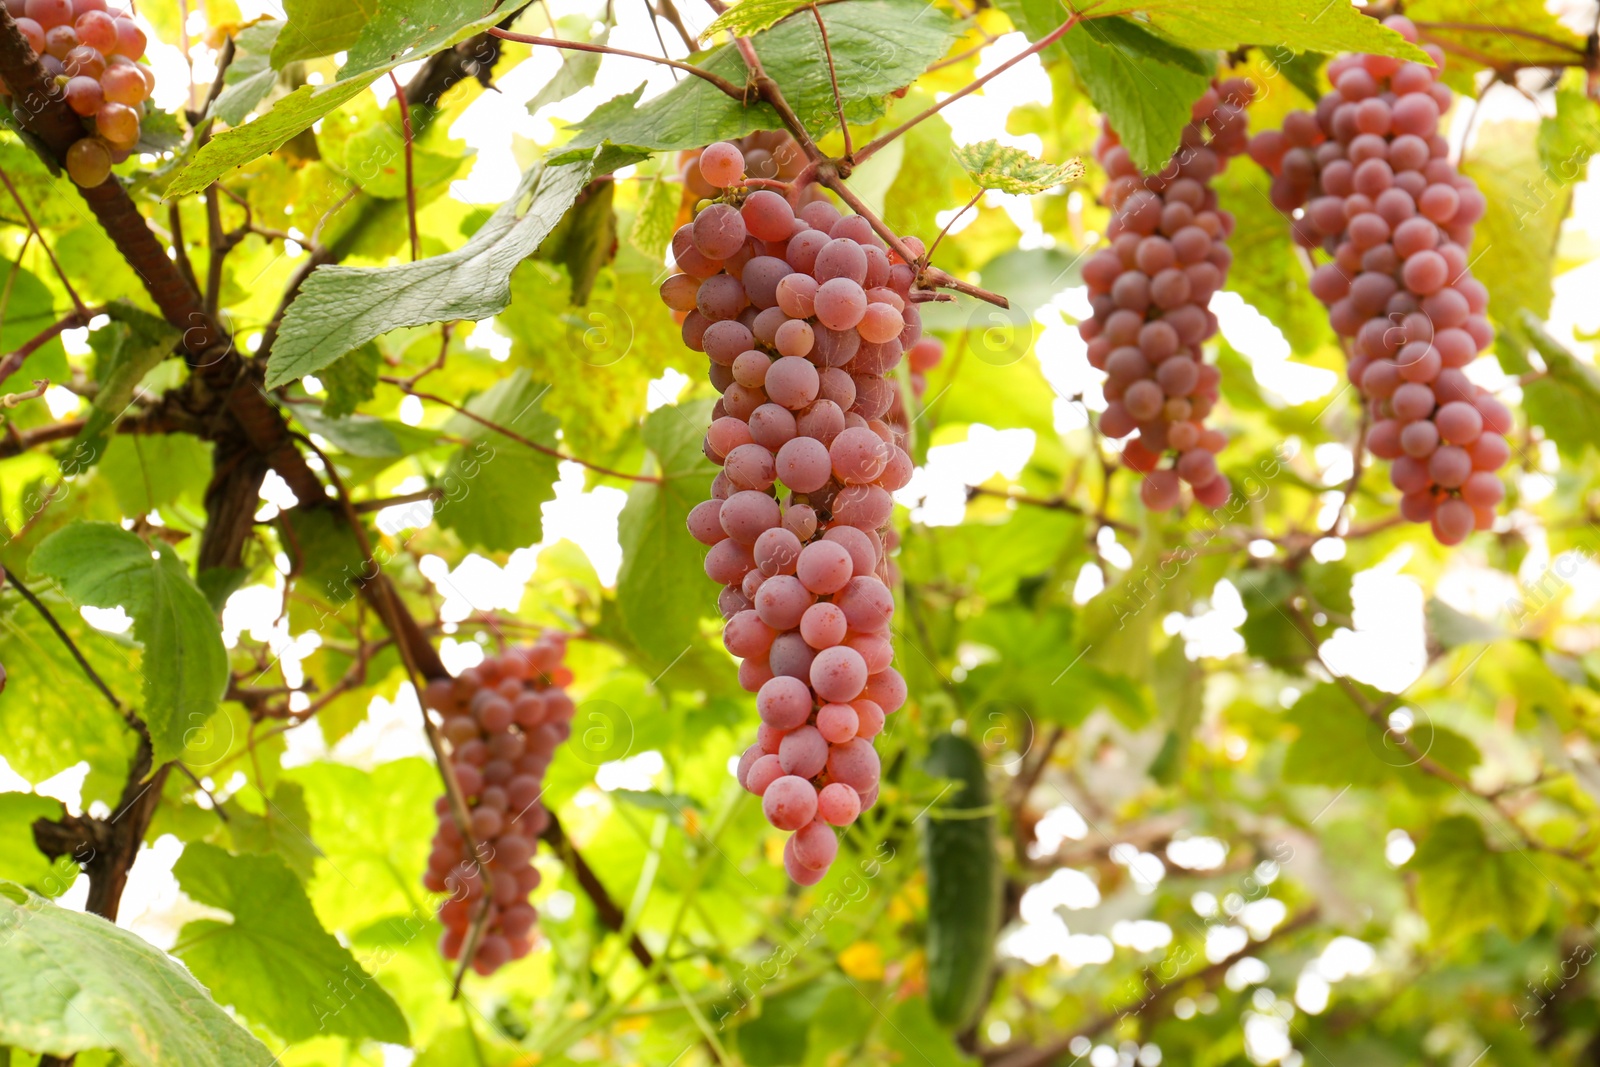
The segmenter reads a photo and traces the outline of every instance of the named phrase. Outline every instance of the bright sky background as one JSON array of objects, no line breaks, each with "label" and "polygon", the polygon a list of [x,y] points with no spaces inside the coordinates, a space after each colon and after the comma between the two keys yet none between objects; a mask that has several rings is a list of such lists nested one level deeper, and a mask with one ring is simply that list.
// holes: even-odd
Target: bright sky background
[{"label": "bright sky background", "polygon": [[[451,189],[462,202],[494,204],[510,194],[519,178],[512,139],[549,143],[554,120],[579,120],[598,104],[647,80],[652,94],[672,85],[674,72],[642,61],[606,56],[594,87],[530,116],[524,104],[558,69],[560,54],[545,48],[497,74],[498,92],[484,93],[449,130],[477,152],[473,169]],[[553,502],[545,505],[545,541],[514,553],[504,568],[474,553],[453,570],[435,556],[425,560],[423,572],[447,598],[446,617],[464,618],[470,609],[515,608],[543,545],[565,538],[580,545],[608,584],[621,563],[616,522],[625,494],[611,487],[585,493],[581,468],[566,464]],[[1389,691],[1400,691],[1417,679],[1424,665],[1423,588],[1406,572],[1411,550],[1403,548],[1355,578],[1355,630],[1341,631],[1323,649],[1334,669]],[[1105,961],[1120,946],[1143,952],[1168,943],[1173,932],[1162,922],[1119,922],[1106,934],[1072,932],[1070,912],[1099,904],[1099,892],[1086,876],[1065,868],[1026,893],[1022,923],[1007,933],[1002,950],[1038,964],[1056,956],[1067,969]],[[930,526],[960,522],[967,484],[1020,472],[1035,444],[1031,431],[975,427],[966,442],[932,448],[927,466],[897,498]],[[1249,358],[1261,388],[1293,404],[1332,398],[1340,382],[1330,372],[1294,364],[1282,333],[1230,292],[1212,302],[1228,341]],[[416,699],[408,688],[393,701],[374,700],[370,720],[328,753],[314,725],[291,733],[287,764],[328,757],[363,766],[425,752]],[[182,846],[169,835],[147,849],[132,872],[119,923],[168,948],[183,923],[210,911],[183,897],[169,871]],[[1038,350],[1045,374],[1062,398],[1081,392],[1091,408],[1102,409],[1098,380],[1067,317],[1088,314],[1085,291],[1064,290],[1046,312]],[[959,144],[995,137],[1013,107],[1050,100],[1050,82],[1036,58],[1030,58],[989,87],[944,111]],[[274,626],[282,596],[282,580],[236,592],[223,615],[226,636],[270,641],[292,677],[319,638]],[[1182,633],[1191,658],[1229,656],[1244,650],[1237,628],[1245,616],[1237,590],[1221,581],[1207,601],[1165,620],[1169,633]],[[1208,921],[1207,954],[1221,960],[1283,919],[1282,904],[1200,894],[1193,901],[1196,920]],[[1483,566],[1471,546],[1458,553],[1435,593],[1459,609],[1490,616],[1518,592],[1512,578]],[[1371,946],[1339,937],[1298,974],[1294,1002],[1302,1012],[1323,1011],[1332,984],[1376,966]],[[1301,1055],[1289,1046],[1287,1020],[1297,1008],[1259,988],[1242,1022],[1252,1060],[1297,1067]],[[1599,260],[1558,278],[1550,326],[1560,339],[1600,328]],[[1220,840],[1190,838],[1159,857],[1130,850],[1122,859],[1149,890],[1171,865],[1201,870],[1222,866],[1228,849]],[[183,56],[150,33],[159,107],[185,104]],[[644,753],[601,769],[600,789],[647,788],[663,768],[659,753]],[[1535,120],[1547,105],[1500,86],[1483,100],[1477,126],[1498,119]],[[662,47],[638,7],[623,0],[623,19],[610,38],[614,47],[653,53]],[[1081,817],[1065,804],[1039,823],[1041,851],[1086,834]],[[1519,577],[1533,580],[1551,565],[1542,531],[1526,512],[1501,519],[1522,529],[1532,545]],[[1568,226],[1600,240],[1600,184],[1581,183]],[[1600,569],[1586,562],[1577,568],[1566,610],[1570,617],[1590,612],[1600,597]],[[1094,1067],[1126,1062],[1155,1067],[1160,1049],[1096,1047],[1073,1048]],[[1050,245],[1025,198],[990,195],[1022,228],[1025,248]],[[77,810],[86,764],[31,787]],[[1330,487],[1347,479],[1352,458],[1342,445],[1324,444],[1312,457]],[[1559,462],[1553,449],[1540,454],[1544,473],[1520,474],[1522,497],[1535,501],[1548,493]],[[1489,357],[1470,372],[1512,404],[1519,397]],[[454,671],[482,656],[477,643],[446,638],[441,653]],[[1236,990],[1266,981],[1266,964],[1248,957],[1227,978]],[[671,372],[651,388],[651,407],[672,401],[689,381]],[[982,69],[991,68],[1025,46],[1014,33],[984,51]],[[1090,563],[1077,582],[1076,597],[1084,602],[1104,588],[1106,574]],[[1129,548],[1102,530],[1102,557],[1111,568],[1131,565]],[[191,51],[197,83],[208,84],[215,73],[214,53],[197,43]],[[1386,855],[1395,866],[1410,858],[1411,841],[1398,829],[1389,834]],[[1057,424],[1063,432],[1082,427],[1082,414],[1064,398],[1057,403]],[[85,613],[94,624],[119,631],[129,624],[121,612]],[[692,31],[710,22],[710,10],[692,2],[681,6]],[[276,3],[239,0],[246,17],[283,14]],[[1179,1017],[1217,1009],[1213,997],[1178,1003]],[[557,18],[599,8],[569,0],[551,0]],[[0,790],[30,789],[0,758]],[[286,504],[281,482],[269,478],[262,506]],[[1336,540],[1318,543],[1317,558],[1339,559],[1344,546]],[[82,907],[87,881],[82,877],[61,903]],[[226,794],[246,784],[240,775],[211,784]],[[663,26],[670,54],[682,56],[681,41]],[[189,28],[196,39],[204,29],[203,13],[195,11]],[[1038,152],[1036,137],[1001,138]],[[381,103],[392,97],[386,80],[371,89]],[[63,414],[77,398],[51,396]],[[1579,14],[1592,18],[1592,3],[1573,0]],[[408,1064],[410,1055],[396,1049],[389,1063]],[[1592,359],[1587,345],[1573,343],[1583,359]],[[80,330],[67,343],[85,350]],[[420,403],[401,417],[420,418]],[[1457,109],[1455,141],[1464,133]],[[603,802],[594,791],[579,802]]]}]

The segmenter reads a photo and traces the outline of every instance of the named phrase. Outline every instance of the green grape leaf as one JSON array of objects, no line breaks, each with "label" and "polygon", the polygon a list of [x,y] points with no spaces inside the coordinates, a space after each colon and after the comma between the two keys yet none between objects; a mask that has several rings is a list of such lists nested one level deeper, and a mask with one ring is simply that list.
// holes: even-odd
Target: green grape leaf
[{"label": "green grape leaf", "polygon": [[336,418],[327,417],[308,406],[298,406],[294,416],[308,430],[320,436],[348,455],[368,459],[399,459],[427,449],[437,442],[439,432],[422,427],[413,427],[397,421],[357,414]]},{"label": "green grape leaf", "polygon": [[198,902],[230,912],[233,921],[197,920],[184,925],[173,951],[203,981],[209,983],[217,999],[293,1042],[322,1034],[335,1034],[408,1045],[408,1023],[391,997],[334,936],[323,929],[298,879],[280,857],[265,855],[233,855],[206,843],[189,843],[172,870],[183,891]]},{"label": "green grape leaf", "polygon": [[704,41],[724,32],[737,36],[748,36],[769,28],[800,9],[807,6],[810,0],[741,0],[738,4],[726,10],[699,34]]},{"label": "green grape leaf", "polygon": [[235,55],[224,75],[224,88],[212,104],[209,112],[230,126],[240,125],[275,86],[278,74],[271,64],[271,54],[285,25],[284,20],[266,19],[243,28],[235,38]]},{"label": "green grape leaf", "polygon": [[1409,865],[1417,873],[1416,890],[1417,904],[1437,941],[1449,941],[1495,924],[1513,939],[1524,939],[1540,926],[1549,905],[1549,894],[1544,875],[1520,849],[1501,851],[1490,848],[1482,826],[1470,816],[1458,815],[1441,819],[1423,839]]},{"label": "green grape leaf", "polygon": [[987,140],[978,143],[959,147],[955,150],[956,159],[977,185],[984,189],[1014,194],[1037,194],[1077,180],[1084,172],[1084,164],[1078,158],[1059,164],[1047,163],[1020,149],[1001,145],[997,140]]},{"label": "green grape leaf", "polygon": [[464,246],[442,255],[389,267],[365,268],[325,265],[313,271],[286,312],[270,357],[266,385],[269,389],[321,369],[349,351],[394,329],[460,319],[479,320],[504,310],[510,299],[510,275],[515,266],[534,252],[573,203],[588,180],[590,163],[534,167],[527,172],[514,196],[493,213]]},{"label": "green grape leaf", "polygon": [[1545,172],[1553,181],[1565,185],[1582,180],[1587,172],[1589,160],[1600,150],[1600,120],[1593,103],[1579,86],[1565,84],[1555,92],[1555,114],[1541,120],[1536,147]]},{"label": "green grape leaf", "polygon": [[466,29],[476,33],[487,19],[491,24],[500,0],[378,0],[378,11],[362,25],[358,37],[348,50],[348,58],[337,76],[341,80],[353,79],[372,71],[380,73],[401,62],[415,62],[464,38]]},{"label": "green grape leaf", "polygon": [[228,661],[217,618],[172,548],[160,540],[151,544],[111,523],[85,522],[65,527],[41,541],[29,561],[33,573],[55,580],[76,605],[103,608],[121,607],[134,618],[133,637],[144,646],[142,718],[150,731],[155,761],[160,764],[182,755],[188,735],[204,726],[216,708],[228,682]]},{"label": "green grape leaf", "polygon": [[[821,7],[847,117],[854,123],[867,123],[882,115],[884,97],[910,83],[947,50],[954,36],[954,24],[947,14],[915,0],[858,0]],[[587,157],[594,147],[605,144],[646,151],[698,148],[714,141],[734,139],[758,130],[783,128],[776,112],[764,102],[747,106],[701,78],[688,77],[663,94],[641,103],[644,86],[599,106],[580,125],[579,133],[553,161],[562,162]],[[786,98],[806,128],[818,136],[836,127],[838,119],[828,65],[819,61],[820,35],[814,20],[793,19],[755,35],[752,41],[767,73],[783,87]],[[698,57],[698,65],[738,86],[747,78],[743,60],[733,45],[722,45]]]},{"label": "green grape leaf", "polygon": [[0,884],[0,979],[0,1045],[65,1057],[88,1050],[109,1049],[135,1067],[269,1067],[276,1060],[264,1045],[219,1007],[190,973],[144,939],[97,916],[58,907],[10,882]]},{"label": "green grape leaf", "polygon": [[227,814],[230,841],[238,852],[275,856],[283,861],[302,882],[309,882],[314,872],[315,862],[322,854],[310,835],[311,820],[301,784],[291,781],[279,781],[268,799],[260,790],[239,791],[222,804],[222,809]]},{"label": "green grape leaf", "polygon": [[617,221],[614,206],[615,181],[604,180],[590,183],[540,247],[540,258],[564,266],[571,281],[570,304],[581,306],[587,303],[598,273],[615,257],[617,246]]},{"label": "green grape leaf", "polygon": [[640,198],[639,205],[629,235],[630,242],[651,261],[661,263],[671,239],[680,204],[681,186],[658,175],[650,183]]},{"label": "green grape leaf", "polygon": [[1525,353],[1530,349],[1538,354],[1545,366],[1546,374],[1532,378],[1523,388],[1522,411],[1531,425],[1539,426],[1565,456],[1578,461],[1590,447],[1600,449],[1600,376],[1593,367],[1575,357],[1567,348],[1548,334],[1540,320],[1526,311],[1519,318],[1501,324],[1505,327],[1496,341],[1496,352],[1504,370],[1517,375],[1532,370]]},{"label": "green grape leaf", "polygon": [[1553,294],[1552,273],[1561,226],[1571,200],[1571,188],[1546,182],[1540,163],[1535,126],[1524,122],[1499,121],[1481,124],[1473,147],[1462,167],[1462,173],[1475,181],[1487,200],[1487,211],[1477,225],[1472,252],[1472,272],[1489,289],[1491,314],[1500,322],[1516,321],[1525,309],[1543,318],[1549,314]]},{"label": "green grape leaf", "polygon": [[31,825],[38,819],[60,820],[64,810],[61,802],[51,797],[21,792],[0,792],[0,877],[52,895],[58,895],[71,885],[78,873],[78,865],[67,856],[55,864],[36,848]]},{"label": "green grape leaf", "polygon": [[[528,112],[533,115],[546,105],[564,100],[593,84],[603,57],[601,53],[561,49],[559,53],[561,65],[553,76],[527,104]],[[564,39],[605,46],[609,37],[610,27],[606,26],[591,37],[588,32],[595,22],[586,16],[569,17],[558,20],[556,34]]]},{"label": "green grape leaf", "polygon": [[376,344],[370,342],[360,346],[340,357],[323,369],[318,376],[326,389],[326,398],[321,412],[324,418],[340,418],[352,414],[360,404],[372,399],[375,393],[383,357]]},{"label": "green grape leaf", "polygon": [[116,301],[107,307],[113,323],[92,335],[97,339],[97,357],[96,375],[101,387],[93,399],[93,406],[77,439],[78,445],[87,446],[96,456],[104,451],[104,435],[131,407],[135,390],[142,379],[172,353],[180,338],[179,332],[160,318],[123,301]]},{"label": "green grape leaf", "polygon": [[1190,122],[1192,104],[1202,95],[1211,80],[1197,57],[1123,18],[1108,18],[1084,22],[1061,39],[1090,99],[1118,134],[1137,167],[1150,174],[1162,168],[1177,149],[1183,128]]},{"label": "green grape leaf", "polygon": [[377,17],[380,0],[284,0],[283,7],[287,20],[271,51],[272,66],[281,70],[292,61],[332,54],[350,48],[359,38],[364,27]]},{"label": "green grape leaf", "polygon": [[[6,739],[5,758],[11,769],[30,781],[40,782],[85,761],[91,769],[83,787],[82,802],[86,805],[95,800],[114,802],[121,793],[135,739],[124,720],[87,676],[66,645],[39,612],[16,597],[7,597],[7,609],[0,613],[0,664],[5,665],[7,697],[0,697],[0,735]],[[116,639],[89,626],[59,591],[46,585],[33,590],[113,693],[129,698],[138,690],[137,656],[130,656],[125,639]]]},{"label": "green grape leaf", "polygon": [[[1438,796],[1453,793],[1453,787],[1419,768],[1423,757],[1464,777],[1481,761],[1478,751],[1467,738],[1431,721],[1421,710],[1407,708],[1415,723],[1403,734],[1410,747],[1401,746],[1401,735],[1374,724],[1337,684],[1321,683],[1300,697],[1286,717],[1300,732],[1290,744],[1284,759],[1283,778],[1290,782],[1320,785],[1335,789],[1347,787],[1376,788],[1396,781],[1417,796]],[[1372,704],[1381,699],[1382,694],[1364,688],[1360,690]]]},{"label": "green grape leaf", "polygon": [[1337,52],[1350,51],[1392,56],[1432,64],[1426,53],[1344,0],[1214,0],[1198,5],[1189,0],[1136,0],[1130,12],[1143,16],[1154,29],[1174,41],[1191,48],[1232,50],[1241,45],[1274,45],[1297,51]]},{"label": "green grape leaf", "polygon": [[251,121],[219,133],[200,148],[183,168],[177,171],[161,193],[167,200],[175,199],[201,191],[223,177],[231,170],[277,149],[304,130],[356,97],[374,80],[376,76],[365,80],[342,81],[322,86],[304,85],[274,103],[270,110]]},{"label": "green grape leaf", "polygon": [[624,556],[617,578],[617,604],[623,624],[640,647],[664,666],[699,639],[699,619],[711,610],[702,568],[704,549],[686,530],[688,512],[707,497],[716,469],[702,453],[701,442],[710,418],[709,404],[701,401],[659,408],[647,417],[640,435],[654,458],[659,482],[638,482],[632,487],[619,519],[618,534]]},{"label": "green grape leaf", "polygon": [[459,413],[444,427],[448,433],[468,440],[448,461],[443,475],[444,497],[436,506],[435,517],[443,527],[453,530],[464,542],[491,551],[509,552],[542,539],[542,503],[553,499],[558,461],[553,455],[528,447],[527,440],[554,449],[558,424],[540,405],[549,387],[534,382],[526,369],[520,368],[465,404],[467,411],[523,439],[518,440]]},{"label": "green grape leaf", "polygon": [[211,477],[213,444],[185,434],[120,434],[111,439],[100,460],[99,471],[107,480],[123,514],[142,516],[185,497],[198,506]]}]

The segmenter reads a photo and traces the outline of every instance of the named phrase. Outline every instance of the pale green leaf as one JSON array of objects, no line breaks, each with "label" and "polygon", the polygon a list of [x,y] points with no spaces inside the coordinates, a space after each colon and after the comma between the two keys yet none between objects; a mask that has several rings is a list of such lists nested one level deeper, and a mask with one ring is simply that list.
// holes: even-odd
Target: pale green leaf
[{"label": "pale green leaf", "polygon": [[1351,51],[1394,56],[1431,64],[1426,53],[1345,0],[1209,0],[1201,5],[1190,0],[1137,0],[1130,10],[1147,18],[1152,27],[1174,41],[1192,48],[1233,50],[1242,45],[1274,45],[1296,51],[1338,52]]},{"label": "pale green leaf", "polygon": [[210,844],[190,843],[172,870],[184,892],[195,901],[230,912],[231,922],[208,919],[193,921],[181,930],[174,951],[201,980],[209,983],[217,999],[293,1042],[323,1033],[409,1044],[408,1026],[396,1003],[345,947],[321,926],[298,879],[277,856],[232,855]]},{"label": "pale green leaf", "polygon": [[149,543],[113,524],[84,522],[65,527],[41,542],[29,561],[33,572],[56,581],[76,605],[103,608],[122,607],[134,620],[133,637],[144,646],[142,717],[149,730],[157,763],[180,757],[188,737],[202,728],[215,710],[228,681],[228,662],[217,618],[173,550],[163,542]]},{"label": "pale green leaf", "polygon": [[[546,105],[564,100],[593,84],[602,59],[601,53],[561,49],[558,53],[561,65],[553,76],[527,104],[528,113],[534,114]],[[595,23],[586,16],[571,16],[557,20],[557,36],[567,40],[604,45],[609,39],[610,27],[606,26],[591,37],[588,31]]]},{"label": "pale green leaf", "polygon": [[340,80],[356,79],[369,72],[382,72],[399,63],[416,61],[462,39],[469,32],[477,32],[484,21],[494,15],[500,0],[378,0],[378,11],[362,25],[359,35],[348,51],[348,57],[338,76]]},{"label": "pale green leaf", "polygon": [[467,411],[523,439],[515,439],[459,413],[446,426],[446,432],[468,440],[450,459],[443,474],[443,499],[436,505],[435,516],[440,525],[452,530],[466,543],[489,551],[509,552],[542,539],[542,503],[553,499],[558,460],[527,445],[528,440],[553,449],[558,423],[540,407],[548,388],[533,381],[525,368],[521,368],[466,404]]},{"label": "pale green leaf", "polygon": [[689,535],[686,525],[688,511],[707,498],[716,469],[704,456],[700,445],[711,414],[705,401],[659,408],[647,417],[641,435],[654,457],[660,481],[635,483],[619,518],[618,535],[624,555],[617,579],[617,600],[621,618],[635,642],[665,664],[698,639],[699,619],[713,609],[714,591],[708,589],[702,568],[704,548]]},{"label": "pale green leaf", "polygon": [[364,27],[376,17],[381,0],[284,0],[283,9],[288,19],[271,52],[272,64],[278,69],[295,60],[327,55],[350,48],[358,40]]},{"label": "pale green leaf", "polygon": [[1162,169],[1177,148],[1182,131],[1191,119],[1191,106],[1207,88],[1210,78],[1196,56],[1159,39],[1128,20],[1111,18],[1089,21],[1070,31],[1062,40],[1089,97],[1120,137],[1136,165],[1149,174]]},{"label": "pale green leaf", "polygon": [[510,275],[516,265],[536,250],[583,189],[591,169],[588,163],[530,168],[513,197],[494,212],[469,241],[451,253],[380,269],[323,265],[311,274],[286,312],[269,360],[266,387],[272,388],[318,370],[353,349],[395,328],[462,319],[479,320],[502,311],[510,300]]},{"label": "pale green leaf", "polygon": [[267,19],[245,28],[235,38],[235,55],[224,76],[224,88],[213,103],[209,112],[230,126],[240,125],[275,86],[278,74],[271,64],[271,54],[285,25],[282,20]]},{"label": "pale green leaf", "polygon": [[0,882],[0,950],[0,1045],[63,1057],[87,1050],[110,1049],[134,1067],[267,1067],[276,1061],[266,1047],[220,1008],[190,973],[139,936],[93,915],[59,907],[9,882]]},{"label": "pale green leaf", "polygon": [[658,176],[649,183],[642,195],[629,235],[630,242],[649,259],[658,263],[662,260],[672,235],[681,199],[681,186]]},{"label": "pale green leaf", "polygon": [[357,407],[374,396],[382,363],[382,355],[375,344],[367,343],[345,354],[323,369],[318,375],[327,393],[321,414],[326,418],[341,418],[354,412]]},{"label": "pale green leaf", "polygon": [[955,154],[959,163],[981,188],[1014,194],[1037,194],[1076,180],[1083,175],[1084,165],[1077,158],[1061,164],[1047,163],[1020,149],[1002,145],[995,139],[957,147]]},{"label": "pale green leaf", "polygon": [[1549,896],[1546,878],[1522,850],[1507,841],[1508,851],[1492,850],[1481,825],[1469,816],[1455,815],[1439,821],[1420,844],[1409,866],[1417,872],[1416,893],[1418,906],[1436,939],[1445,942],[1495,924],[1513,938],[1525,938],[1540,926],[1548,907]]},{"label": "pale green leaf", "polygon": [[231,170],[274,150],[336,109],[358,96],[374,78],[343,81],[321,86],[304,85],[277,101],[268,112],[245,124],[224,131],[207,142],[184,168],[177,173],[163,191],[164,198],[174,199],[200,191],[223,177]]},{"label": "pale green leaf", "polygon": [[808,4],[808,0],[743,0],[722,13],[699,35],[703,41],[725,32],[737,36],[748,36],[770,27]]},{"label": "pale green leaf", "polygon": [[1487,211],[1478,224],[1472,251],[1472,270],[1490,291],[1490,312],[1501,322],[1516,321],[1524,309],[1542,318],[1548,316],[1552,298],[1552,271],[1561,225],[1571,203],[1571,187],[1546,182],[1537,147],[1537,126],[1510,120],[1479,124],[1474,145],[1463,164],[1462,172],[1475,181],[1487,200]]}]

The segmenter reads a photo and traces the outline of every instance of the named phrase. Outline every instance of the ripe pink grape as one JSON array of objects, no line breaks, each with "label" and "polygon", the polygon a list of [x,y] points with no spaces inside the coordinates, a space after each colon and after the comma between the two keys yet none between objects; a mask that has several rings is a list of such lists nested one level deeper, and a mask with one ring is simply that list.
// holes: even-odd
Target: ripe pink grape
[{"label": "ripe pink grape", "polygon": [[[1223,286],[1231,258],[1223,241],[1234,225],[1208,184],[1230,158],[1246,149],[1242,111],[1255,92],[1243,79],[1229,79],[1210,88],[1194,106],[1179,154],[1156,176],[1141,175],[1114,130],[1105,126],[1095,151],[1110,180],[1104,198],[1114,214],[1107,232],[1110,245],[1087,260],[1082,274],[1089,288],[1092,317],[1080,325],[1091,365],[1108,374],[1104,389],[1109,404],[1099,423],[1100,432],[1113,439],[1139,434],[1122,447],[1123,465],[1145,476],[1140,495],[1148,508],[1165,510],[1181,504],[1181,480],[1189,481],[1196,497],[1223,502],[1230,493],[1228,480],[1217,472],[1213,448],[1202,448],[1203,421],[1219,401],[1219,375],[1203,362],[1202,343],[1216,332],[1216,322],[1207,309],[1211,297]],[[1320,293],[1343,296],[1349,285],[1342,276],[1325,273],[1313,283]],[[1177,466],[1160,469],[1169,454],[1185,473],[1180,481]]]},{"label": "ripe pink grape", "polygon": [[[871,742],[906,699],[905,682],[892,667],[893,564],[884,551],[893,497],[912,477],[904,399],[891,376],[909,358],[911,393],[918,396],[943,352],[940,341],[923,337],[913,268],[889,251],[865,219],[841,213],[813,186],[787,197],[769,188],[748,189],[744,175],[799,174],[805,157],[779,134],[712,146],[684,163],[685,199],[694,216],[671,239],[674,274],[660,288],[690,347],[708,355],[710,379],[722,394],[704,440],[705,455],[721,465],[709,499],[689,511],[688,529],[708,550],[704,569],[717,582],[725,648],[741,661],[739,684],[755,695],[760,722],[755,743],[738,760],[736,774],[743,787],[761,797],[769,823],[797,834],[785,846],[785,865],[795,882],[813,885],[838,852],[833,826],[846,826],[876,800],[879,768]],[[1215,262],[1195,259],[1161,282],[1160,298],[1221,285]],[[1182,314],[1150,333],[1149,349],[1166,359],[1178,351]],[[1206,230],[1191,227],[1200,238],[1199,259],[1212,254]],[[921,242],[907,238],[911,256],[922,255]],[[1192,235],[1181,246],[1195,253]]]},{"label": "ripe pink grape", "polygon": [[[566,635],[547,630],[533,645],[509,649],[456,676],[428,682],[422,702],[449,744],[449,765],[468,807],[466,827],[459,825],[447,797],[434,805],[439,820],[422,883],[428,891],[451,894],[440,905],[438,915],[445,928],[440,950],[448,959],[460,958],[473,923],[483,921],[482,935],[471,961],[477,973],[486,975],[532,951],[536,913],[526,900],[541,879],[532,862],[538,837],[550,820],[540,801],[543,775],[557,746],[568,737],[575,708],[564,688],[572,682],[572,672],[563,665]],[[752,758],[744,779],[753,783],[760,760]]]}]

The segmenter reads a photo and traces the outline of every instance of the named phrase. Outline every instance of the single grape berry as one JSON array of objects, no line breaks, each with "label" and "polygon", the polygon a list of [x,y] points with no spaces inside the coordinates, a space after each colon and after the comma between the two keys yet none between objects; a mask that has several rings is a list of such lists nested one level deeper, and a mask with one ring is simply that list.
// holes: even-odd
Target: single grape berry
[{"label": "single grape berry", "polygon": [[100,185],[110,177],[112,162],[112,155],[109,146],[97,138],[84,138],[71,145],[66,154],[66,168],[71,179],[82,188],[92,188]]}]

